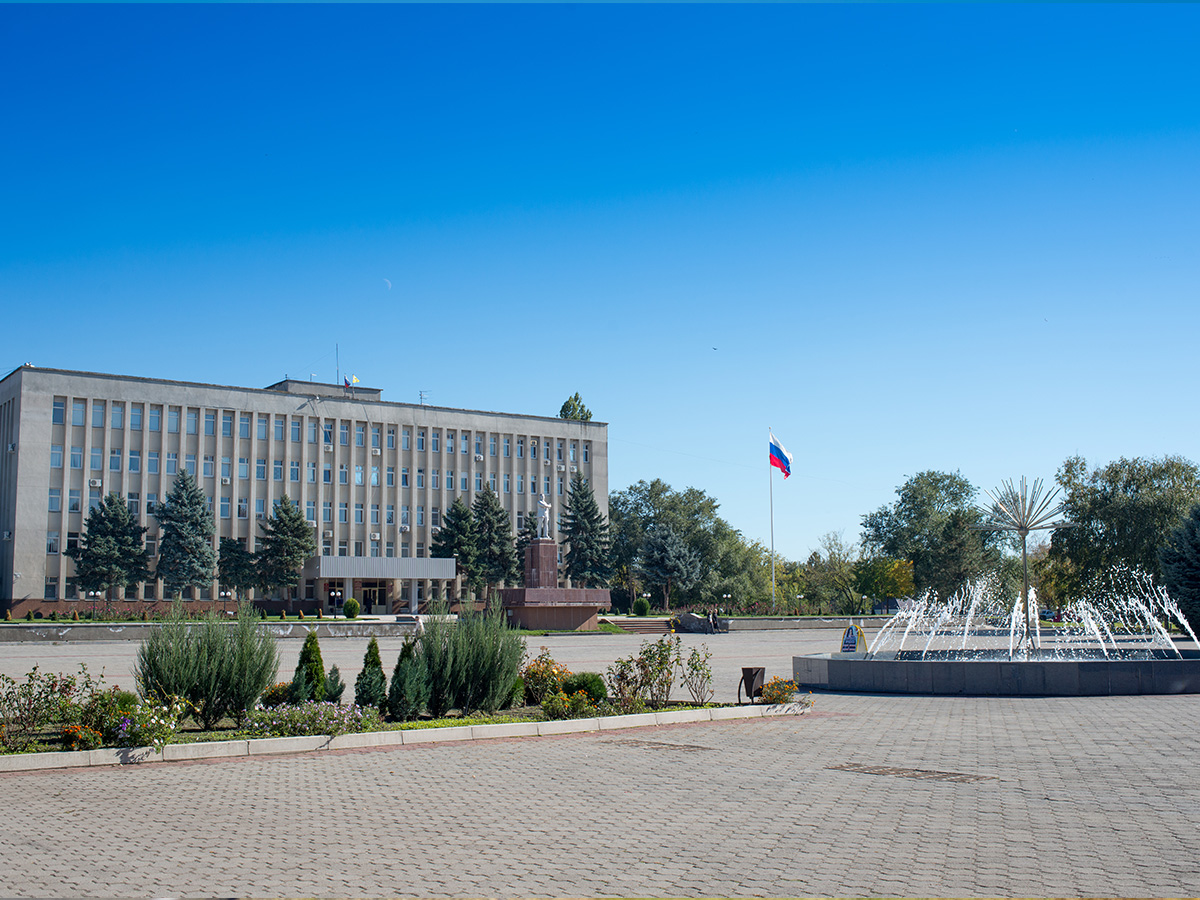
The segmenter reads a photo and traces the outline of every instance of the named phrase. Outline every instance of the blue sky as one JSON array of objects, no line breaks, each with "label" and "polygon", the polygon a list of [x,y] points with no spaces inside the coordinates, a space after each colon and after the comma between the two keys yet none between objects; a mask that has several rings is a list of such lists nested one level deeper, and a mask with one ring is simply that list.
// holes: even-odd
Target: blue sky
[{"label": "blue sky", "polygon": [[1200,6],[1061,5],[869,6],[0,6],[0,296],[6,324],[0,362],[262,386],[288,375],[334,381],[335,362],[392,398],[548,415],[576,390],[610,429],[610,487],[655,477],[708,490],[747,537],[768,540],[767,426],[794,452],[793,478],[775,483],[776,550],[803,559],[829,530],[857,539],[861,515],[891,500],[903,479],[924,469],[959,470],[981,488],[1021,475],[1050,479],[1068,454],[1101,464],[1122,455],[1200,457],[1195,401],[1200,189]]}]

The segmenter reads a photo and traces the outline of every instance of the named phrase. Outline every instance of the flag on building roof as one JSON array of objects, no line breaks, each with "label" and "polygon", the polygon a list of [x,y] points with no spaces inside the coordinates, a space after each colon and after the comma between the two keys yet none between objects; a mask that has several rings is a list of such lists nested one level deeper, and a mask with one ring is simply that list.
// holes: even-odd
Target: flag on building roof
[{"label": "flag on building roof", "polygon": [[356,384],[360,381],[356,376],[352,375],[348,377],[344,377],[344,384],[345,388],[349,389],[352,384]]},{"label": "flag on building roof", "polygon": [[792,456],[783,446],[773,434],[769,432],[770,436],[769,446],[770,458],[770,465],[780,469],[783,473],[785,479],[790,475],[791,469]]}]

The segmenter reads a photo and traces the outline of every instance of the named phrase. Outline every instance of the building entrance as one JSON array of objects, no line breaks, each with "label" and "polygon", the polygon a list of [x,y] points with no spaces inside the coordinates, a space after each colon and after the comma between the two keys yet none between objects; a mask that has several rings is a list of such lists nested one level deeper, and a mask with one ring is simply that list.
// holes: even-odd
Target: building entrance
[{"label": "building entrance", "polygon": [[361,600],[364,612],[375,614],[385,613],[390,611],[387,607],[387,581],[363,581],[361,589]]}]

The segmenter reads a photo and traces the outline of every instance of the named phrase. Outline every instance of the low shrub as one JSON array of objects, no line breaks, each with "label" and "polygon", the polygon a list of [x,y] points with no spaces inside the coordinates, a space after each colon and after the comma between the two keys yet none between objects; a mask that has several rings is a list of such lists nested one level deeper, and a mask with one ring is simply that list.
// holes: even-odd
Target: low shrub
[{"label": "low shrub", "polygon": [[103,743],[102,733],[85,725],[69,725],[62,728],[61,739],[63,749],[69,751],[98,749]]},{"label": "low shrub", "polygon": [[699,648],[693,648],[686,661],[680,655],[679,662],[679,669],[680,681],[687,689],[694,703],[701,704],[707,703],[713,695],[712,684],[712,675],[710,663],[711,655],[705,644]]},{"label": "low shrub", "polygon": [[593,704],[597,704],[607,699],[608,693],[603,677],[598,672],[581,672],[570,675],[562,681],[562,691],[569,696],[581,690],[585,692]]},{"label": "low shrub", "polygon": [[377,710],[354,705],[342,706],[333,703],[319,702],[310,702],[297,705],[283,705],[272,708],[252,711],[247,717],[246,730],[253,737],[271,737],[317,735],[336,736],[342,734],[378,730],[381,726],[381,721]]},{"label": "low shrub", "polygon": [[792,702],[799,689],[794,681],[775,676],[762,687],[761,699],[764,704],[782,704]]},{"label": "low shrub", "polygon": [[541,704],[543,713],[547,719],[558,719],[581,718],[595,716],[598,711],[597,704],[593,702],[587,691],[581,689],[570,694],[561,691],[548,695]]},{"label": "low shrub", "polygon": [[551,720],[566,719],[568,716],[568,698],[561,690],[546,695],[541,702],[541,709],[546,718]]},{"label": "low shrub", "polygon": [[360,613],[361,607],[359,601],[352,597],[345,600],[343,606],[343,613],[346,619],[356,619]]},{"label": "low shrub", "polygon": [[639,597],[634,600],[632,607],[633,616],[643,617],[648,616],[650,609],[650,605],[647,599]]},{"label": "low shrub", "polygon": [[263,708],[273,708],[284,704],[288,702],[292,685],[290,682],[279,682],[267,688],[263,693],[260,702]]},{"label": "low shrub", "polygon": [[520,674],[524,681],[526,702],[531,705],[540,705],[546,696],[559,692],[562,688],[564,680],[572,674],[566,667],[554,662],[547,647],[541,647],[539,655],[527,664]]},{"label": "low shrub", "polygon": [[36,665],[20,683],[9,676],[0,673],[0,746],[11,752],[19,752],[28,748],[44,728],[57,722],[78,723],[81,704],[99,690],[100,681],[91,677],[85,665],[81,665],[79,675],[65,675],[41,672]]},{"label": "low shrub", "polygon": [[174,736],[182,719],[188,710],[187,702],[178,698],[173,698],[165,702],[154,702],[140,703],[119,718],[114,743],[126,747],[152,746],[157,753]]}]

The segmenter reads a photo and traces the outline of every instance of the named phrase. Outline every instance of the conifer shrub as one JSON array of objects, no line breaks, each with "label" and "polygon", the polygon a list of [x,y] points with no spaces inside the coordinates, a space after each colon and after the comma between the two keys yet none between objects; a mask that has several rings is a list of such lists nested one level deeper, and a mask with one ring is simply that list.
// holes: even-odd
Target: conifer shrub
[{"label": "conifer shrub", "polygon": [[418,653],[414,641],[405,641],[394,669],[387,697],[388,710],[393,719],[400,721],[407,721],[416,718],[429,703],[430,685],[424,654]]},{"label": "conifer shrub", "polygon": [[358,706],[378,708],[382,712],[387,709],[387,693],[386,680],[376,638],[372,636],[363,660],[363,668],[356,679],[355,688],[355,702]]},{"label": "conifer shrub", "polygon": [[340,672],[336,664],[332,665],[324,680],[324,701],[339,705],[346,686],[340,675]]},{"label": "conifer shrub", "polygon": [[511,708],[515,706],[523,706],[525,698],[525,683],[523,678],[518,674],[513,681],[511,692],[503,708]]},{"label": "conifer shrub", "polygon": [[297,617],[300,621],[305,619],[305,615],[303,609],[299,609],[297,613]]},{"label": "conifer shrub", "polygon": [[293,682],[297,681],[296,677],[302,670],[306,673],[312,699],[319,702],[325,700],[325,674],[317,635],[314,631],[307,634],[301,651],[295,672]]},{"label": "conifer shrub", "polygon": [[346,619],[356,619],[361,611],[360,602],[352,597],[345,600],[343,606],[343,613]]},{"label": "conifer shrub", "polygon": [[581,690],[585,692],[593,704],[597,704],[607,699],[607,688],[602,675],[595,672],[579,672],[568,676],[562,683],[562,692],[570,696]]},{"label": "conifer shrub", "polygon": [[287,614],[285,610],[281,610],[279,616],[281,621],[286,621],[287,617]]},{"label": "conifer shrub", "polygon": [[494,713],[511,695],[513,679],[517,674],[525,652],[523,639],[506,625],[500,605],[494,604],[484,612],[469,611],[460,615],[452,633],[455,692],[453,704],[465,714],[473,710]]},{"label": "conifer shrub", "polygon": [[650,609],[650,605],[647,599],[642,597],[638,597],[633,601],[632,610],[634,615],[640,617],[648,616]]}]

